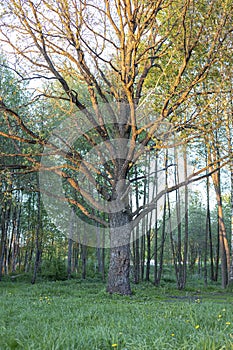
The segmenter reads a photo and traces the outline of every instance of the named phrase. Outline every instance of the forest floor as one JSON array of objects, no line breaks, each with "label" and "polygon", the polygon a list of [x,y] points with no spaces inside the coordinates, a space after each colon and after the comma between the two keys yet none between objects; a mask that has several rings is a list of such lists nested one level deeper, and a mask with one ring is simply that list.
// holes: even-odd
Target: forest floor
[{"label": "forest floor", "polygon": [[102,282],[73,280],[68,281],[50,282],[41,281],[33,285],[25,281],[16,280],[7,280],[0,282],[0,349],[47,350],[108,350],[112,349],[125,350],[233,350],[233,293],[229,290],[224,291],[218,286],[212,285],[206,288],[192,284],[182,291],[176,291],[174,284],[165,284],[161,287],[155,287],[149,283],[142,283],[138,285],[133,285],[133,296],[108,295],[105,291],[105,286]]}]

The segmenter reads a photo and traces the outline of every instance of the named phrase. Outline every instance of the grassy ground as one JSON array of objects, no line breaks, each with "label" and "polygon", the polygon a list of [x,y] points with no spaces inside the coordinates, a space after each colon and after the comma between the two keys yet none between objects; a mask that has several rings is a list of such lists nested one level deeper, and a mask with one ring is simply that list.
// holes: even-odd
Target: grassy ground
[{"label": "grassy ground", "polygon": [[219,288],[211,288],[200,290],[189,288],[185,291],[179,292],[174,289],[166,287],[155,288],[150,284],[144,284],[133,286],[134,292],[132,297],[111,296],[106,293],[104,284],[100,282],[82,282],[73,280],[62,282],[40,282],[33,286],[28,283],[17,281],[4,281],[0,283],[0,349],[47,350],[107,350],[111,349],[124,350],[170,350],[193,350],[208,350],[233,349],[233,296],[230,291],[224,292]]}]

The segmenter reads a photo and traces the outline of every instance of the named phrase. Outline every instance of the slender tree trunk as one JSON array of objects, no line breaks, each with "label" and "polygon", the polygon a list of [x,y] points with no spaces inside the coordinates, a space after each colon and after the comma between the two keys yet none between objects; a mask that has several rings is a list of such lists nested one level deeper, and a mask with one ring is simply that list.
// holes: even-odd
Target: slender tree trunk
[{"label": "slender tree trunk", "polygon": [[[150,280],[150,274],[151,254],[151,242],[152,222],[152,213],[153,215],[152,211],[151,213],[147,215],[146,228],[145,232],[146,246],[146,275],[145,280],[148,281]],[[147,180],[147,177],[144,183],[144,206],[148,200],[149,196],[150,186],[150,181]],[[150,154],[148,155],[147,156],[147,167],[146,171],[149,179],[150,174],[151,164],[151,158]],[[152,198],[154,198],[155,186],[155,180],[153,181]]]},{"label": "slender tree trunk", "polygon": [[[42,229],[41,210],[41,195],[39,191],[38,193],[38,199],[37,206],[38,204],[37,219],[36,233],[35,240],[35,258],[34,269],[32,278],[31,282],[33,285],[36,281],[37,274],[40,262],[41,252],[41,243],[40,245]],[[39,189],[39,177],[37,173],[37,186]]]},{"label": "slender tree trunk", "polygon": [[[146,235],[142,234],[140,242],[141,243],[140,258],[140,265],[141,271],[140,276],[141,274],[141,280],[144,280],[145,266],[145,236]],[[143,233],[144,233],[146,229],[145,220],[146,222],[145,218],[143,218],[142,223],[142,229]]]},{"label": "slender tree trunk", "polygon": [[21,205],[22,204],[18,203],[16,213],[16,219],[15,217],[16,222],[15,233],[15,240],[13,249],[12,264],[12,272],[14,272],[16,271],[17,261],[19,264],[19,271],[20,269],[20,223],[21,209]]},{"label": "slender tree trunk", "polygon": [[[220,233],[220,228],[219,219],[217,225],[218,226],[217,231],[217,244],[216,249],[215,266],[215,270],[214,281],[218,282],[219,270],[220,254],[220,236],[219,231]],[[218,214],[217,215],[218,217]]]},{"label": "slender tree trunk", "polygon": [[81,244],[81,252],[82,268],[82,279],[86,279],[87,271],[87,246],[82,244]]},{"label": "slender tree trunk", "polygon": [[[184,189],[185,191],[185,201],[184,205],[185,215],[184,221],[185,219],[184,234],[184,248],[183,267],[183,288],[185,288],[187,276],[187,270],[188,248],[189,228],[189,220],[188,209],[189,205],[188,198],[189,200],[188,193],[188,187],[186,184]],[[184,158],[184,177],[186,181],[188,176],[187,161],[187,148],[185,145],[184,154],[183,152]]]},{"label": "slender tree trunk", "polygon": [[[131,233],[130,220],[129,213],[122,211],[120,212],[110,214],[110,238],[111,242],[110,255],[110,261],[108,277],[107,290],[110,293],[118,293],[122,295],[131,295],[130,278],[130,237]],[[125,228],[120,228],[123,224]]]},{"label": "slender tree trunk", "polygon": [[[147,214],[143,219],[141,229],[142,227],[141,244],[141,252],[140,256],[141,260],[141,280],[144,280],[145,267],[146,251],[146,235],[149,229],[149,214]],[[144,195],[143,200],[143,206],[145,206],[148,200],[149,190],[149,183],[147,179],[147,176],[149,176],[150,168],[150,155],[148,159],[148,155],[147,154],[146,161],[146,165],[147,165],[145,173],[148,175],[145,177],[143,191]]]},{"label": "slender tree trunk", "polygon": [[102,280],[105,281],[105,250],[106,249],[102,248]]},{"label": "slender tree trunk", "polygon": [[167,199],[165,195],[164,197],[164,201],[163,218],[162,230],[161,239],[160,251],[159,262],[159,268],[157,278],[157,285],[159,285],[161,280],[163,268],[164,249],[165,239],[166,221],[166,219],[167,203]]},{"label": "slender tree trunk", "polygon": [[229,262],[230,253],[229,251],[228,244],[226,236],[226,232],[225,225],[223,219],[223,214],[222,205],[220,205],[218,209],[219,209],[219,212],[218,217],[220,221],[220,239],[221,257],[221,261],[222,281],[222,287],[225,289],[228,283],[228,275],[230,263]]},{"label": "slender tree trunk", "polygon": [[7,262],[9,269],[9,271],[13,272],[13,259],[15,259],[14,252],[15,254],[15,250],[16,230],[16,212],[17,208],[13,206],[12,207],[10,221],[10,227],[12,228],[9,232],[9,238],[8,255]]},{"label": "slender tree trunk", "polygon": [[[146,230],[147,236],[147,261],[146,276],[146,280],[149,281],[151,262],[152,257],[154,257],[154,276],[153,281],[155,285],[157,285],[158,271],[158,265],[157,267],[158,259],[157,254],[158,254],[157,250],[158,246],[158,222],[157,224],[158,216],[158,207],[157,209],[158,204],[156,202],[155,205],[155,210],[148,215],[149,225],[147,231]],[[155,174],[152,183],[153,187],[152,190],[152,194],[151,198],[156,198],[156,197],[158,193],[158,154],[156,151],[155,157],[151,158],[149,154],[148,177],[150,176],[151,168],[151,160],[155,161],[155,168],[153,169]],[[148,194],[147,197],[150,198],[151,185],[149,180],[148,182],[147,191]],[[154,249],[152,254],[151,249],[152,251],[151,245],[153,239],[154,241]],[[152,227],[152,223],[154,220],[154,227]],[[145,206],[145,201],[144,204]]]},{"label": "slender tree trunk", "polygon": [[[172,235],[170,217],[170,209],[169,194],[166,194],[164,197],[163,219],[162,227],[161,242],[160,250],[159,265],[159,269],[158,274],[157,283],[160,284],[163,269],[164,251],[165,242],[166,236],[166,230],[167,214],[167,210],[168,208],[168,213],[169,221],[168,226],[169,224],[170,237],[172,241]],[[164,165],[165,167],[165,186],[167,189],[168,185],[168,170],[167,172],[168,166],[168,158],[169,154],[167,149],[165,155]]]},{"label": "slender tree trunk", "polygon": [[146,281],[149,281],[150,279],[150,270],[151,254],[151,231],[150,227],[147,231],[146,235],[147,247],[147,254],[146,271]]},{"label": "slender tree trunk", "polygon": [[208,258],[208,243],[209,229],[209,225],[208,214],[206,217],[206,224],[205,235],[204,252],[204,282],[205,286],[207,286],[208,280],[208,268],[207,264]]},{"label": "slender tree trunk", "polygon": [[32,217],[32,213],[33,213],[32,209],[34,206],[34,202],[32,196],[34,194],[30,195],[27,207],[28,216],[27,225],[27,233],[25,245],[26,245],[26,249],[24,263],[24,269],[25,273],[28,273],[31,267],[31,262],[33,251],[32,247],[34,246],[34,238],[32,233],[31,235],[32,227],[32,222],[31,224]]},{"label": "slender tree trunk", "polygon": [[206,193],[207,199],[206,197],[207,202],[206,217],[206,229],[208,229],[209,248],[210,260],[210,277],[213,282],[214,280],[214,267],[213,250],[213,246],[212,233],[211,224],[210,205],[210,185],[209,176],[207,176],[206,181]]},{"label": "slender tree trunk", "polygon": [[[82,279],[86,279],[87,273],[87,257],[88,259],[87,252],[87,247],[86,242],[84,239],[83,244],[79,245],[81,246],[81,255],[82,267],[81,265],[82,269]],[[86,224],[84,221],[83,225],[83,229],[85,233],[86,231]]]},{"label": "slender tree trunk", "polygon": [[1,246],[0,259],[0,281],[2,280],[2,276],[4,261],[5,252],[6,240],[6,234],[5,223],[5,219],[6,213],[5,212],[6,208],[6,204],[2,210],[1,215],[1,241],[0,248]]},{"label": "slender tree trunk", "polygon": [[73,224],[74,212],[73,210],[71,211],[70,220],[69,234],[68,243],[68,251],[67,268],[67,276],[69,280],[71,278],[72,266],[72,260],[73,242],[72,238],[73,236],[73,229],[74,231]]},{"label": "slender tree trunk", "polygon": [[73,241],[70,237],[68,240],[68,253],[67,268],[67,275],[68,279],[71,279],[72,265],[72,254],[73,248],[72,250],[73,245]]},{"label": "slender tree trunk", "polygon": [[155,286],[159,286],[158,273],[158,225],[156,220],[154,231],[154,284]]},{"label": "slender tree trunk", "polygon": [[77,242],[73,244],[73,251],[72,255],[73,259],[72,270],[76,272],[76,273],[78,272],[79,258],[79,248],[80,246],[78,242]]},{"label": "slender tree trunk", "polygon": [[[226,235],[226,230],[223,215],[222,198],[221,191],[220,174],[220,170],[216,170],[216,171],[212,173],[211,177],[214,185],[218,209],[218,228],[219,244],[221,256],[221,265],[222,287],[226,288],[229,280],[230,264],[230,252],[228,243]],[[215,134],[215,138],[213,141],[213,145],[211,150],[209,145],[207,148],[208,154],[208,160],[210,164],[212,160],[213,161],[217,162],[220,157],[220,153],[218,143],[218,135],[216,130]],[[209,167],[211,171],[215,170],[213,167]],[[216,274],[218,267],[218,263],[216,266]]]},{"label": "slender tree trunk", "polygon": [[102,280],[105,281],[105,247],[104,249],[105,243],[105,228],[103,228],[102,239],[103,244],[101,245],[103,246],[102,251]]},{"label": "slender tree trunk", "polygon": [[9,268],[8,264],[9,258],[9,239],[7,236],[5,248],[4,261],[4,275],[8,275],[9,273]]},{"label": "slender tree trunk", "polygon": [[97,263],[98,273],[102,273],[103,271],[102,259],[101,252],[102,254],[102,249],[100,248],[101,244],[101,235],[100,230],[101,232],[99,224],[96,224],[96,228],[97,244],[96,253]]},{"label": "slender tree trunk", "polygon": [[[176,191],[176,209],[177,229],[177,263],[178,261],[177,268],[178,278],[177,283],[178,289],[183,289],[185,285],[184,278],[183,267],[182,246],[182,235],[181,216],[181,212],[180,195],[180,191],[178,188]],[[179,162],[177,149],[175,147],[174,152],[174,157],[176,165],[175,174],[175,184],[179,184]]]},{"label": "slender tree trunk", "polygon": [[201,279],[202,273],[202,252],[200,248],[198,250],[198,274]]},{"label": "slender tree trunk", "polygon": [[167,195],[168,213],[168,221],[170,237],[171,246],[172,254],[172,259],[175,271],[176,278],[177,284],[178,285],[179,276],[178,273],[177,259],[176,255],[175,244],[173,236],[172,228],[171,223],[171,214],[170,203],[169,194]]},{"label": "slender tree trunk", "polygon": [[24,259],[24,272],[27,273],[28,271],[28,249],[26,248]]},{"label": "slender tree trunk", "polygon": [[[154,237],[154,285],[158,286],[160,282],[158,279],[158,205],[156,202],[155,211],[155,218]],[[158,190],[158,154],[156,151],[155,168],[155,185],[154,183],[155,189],[155,195],[157,198]]]},{"label": "slender tree trunk", "polygon": [[225,111],[226,121],[226,132],[228,144],[228,151],[230,155],[230,168],[231,188],[231,258],[229,276],[229,284],[233,286],[233,149],[232,145],[233,139],[232,134],[233,122],[232,124],[233,110],[233,105],[232,96],[230,96],[231,109],[229,114],[228,111]]},{"label": "slender tree trunk", "polygon": [[81,253],[82,269],[82,279],[86,279],[87,273],[87,246],[83,244],[81,244]]},{"label": "slender tree trunk", "polygon": [[[209,215],[210,209],[209,204],[209,183],[208,168],[206,171],[207,178],[206,179],[206,191],[207,199],[206,197],[207,203],[206,219],[205,236],[205,243],[204,248],[205,252],[204,259],[204,282],[205,286],[207,286],[208,280],[208,240],[210,228],[209,225]],[[208,162],[208,156],[206,151],[206,166]]]},{"label": "slender tree trunk", "polygon": [[133,244],[133,248],[134,266],[134,283],[137,284],[139,283],[140,277],[140,252],[139,229],[139,225],[137,225],[134,231],[135,238]]},{"label": "slender tree trunk", "polygon": [[[166,201],[168,212],[168,230],[170,234],[170,238],[172,254],[172,259],[175,271],[176,278],[177,284],[178,289],[179,287],[179,270],[178,266],[177,255],[173,234],[172,219],[171,210],[169,192],[166,197]],[[168,182],[168,174],[166,170],[165,177],[165,184],[167,188]],[[165,223],[166,213],[166,207],[164,204],[164,221]],[[164,168],[168,168],[167,167],[168,151],[166,154],[166,163],[165,161],[166,167]],[[176,181],[176,168],[175,170],[175,183]]]},{"label": "slender tree trunk", "polygon": [[0,280],[1,282],[3,272],[3,268],[6,275],[7,271],[7,236],[8,228],[10,217],[10,203],[7,201],[3,207],[2,211],[1,226],[1,241],[0,248],[1,246],[0,259]]},{"label": "slender tree trunk", "polygon": [[[134,232],[133,234],[135,235],[133,244],[133,248],[134,266],[134,283],[137,284],[139,283],[140,277],[140,245],[139,234],[140,230],[139,223],[134,230]],[[136,209],[140,208],[139,207],[139,190],[137,185],[136,183],[135,191],[135,195]],[[135,171],[134,175],[136,179],[138,176],[137,166],[135,166]],[[145,197],[145,192],[144,195]],[[132,207],[132,202],[131,204]],[[131,200],[132,201],[132,197]]]},{"label": "slender tree trunk", "polygon": [[222,287],[225,289],[228,283],[228,273],[230,270],[230,253],[227,239],[226,234],[226,230],[223,216],[222,199],[220,185],[220,178],[219,171],[212,175],[212,177],[214,184],[216,196],[218,207],[218,212],[219,234],[219,241],[220,245],[221,257]]},{"label": "slender tree trunk", "polygon": [[231,176],[231,263],[229,277],[229,282],[232,286],[233,282],[233,167],[232,165]]}]

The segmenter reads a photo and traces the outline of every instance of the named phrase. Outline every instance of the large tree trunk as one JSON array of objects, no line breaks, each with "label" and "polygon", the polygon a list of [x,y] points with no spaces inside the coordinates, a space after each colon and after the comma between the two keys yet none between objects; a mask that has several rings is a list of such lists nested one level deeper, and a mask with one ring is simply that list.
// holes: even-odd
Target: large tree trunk
[{"label": "large tree trunk", "polygon": [[110,254],[110,261],[108,277],[107,290],[110,293],[118,293],[122,295],[131,295],[130,280],[130,238],[131,232],[130,217],[128,213],[124,211],[119,212],[110,214],[110,239],[111,243]]}]

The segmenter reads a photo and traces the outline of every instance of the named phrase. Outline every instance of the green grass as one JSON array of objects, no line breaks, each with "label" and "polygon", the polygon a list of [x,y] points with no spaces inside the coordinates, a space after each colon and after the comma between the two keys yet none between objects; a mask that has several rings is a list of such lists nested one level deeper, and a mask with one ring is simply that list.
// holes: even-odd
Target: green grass
[{"label": "green grass", "polygon": [[105,291],[105,285],[100,282],[82,282],[73,280],[62,282],[40,282],[33,286],[25,282],[13,281],[4,281],[0,283],[0,349],[47,350],[106,350],[110,349],[127,350],[185,350],[208,350],[233,349],[233,294],[229,291],[224,293],[219,287],[210,287],[204,290],[198,291],[193,286],[181,292],[169,287],[156,288],[149,284],[141,284],[133,287],[133,297],[125,297],[114,295],[110,296]]}]

